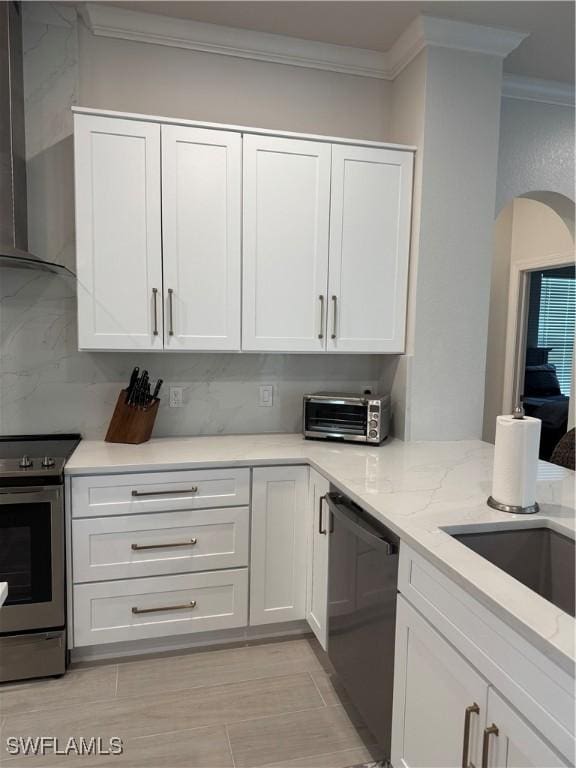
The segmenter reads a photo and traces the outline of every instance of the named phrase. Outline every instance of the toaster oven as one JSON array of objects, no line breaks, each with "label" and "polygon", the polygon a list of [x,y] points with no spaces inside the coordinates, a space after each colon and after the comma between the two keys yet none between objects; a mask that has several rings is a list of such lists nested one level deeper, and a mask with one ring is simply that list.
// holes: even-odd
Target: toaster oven
[{"label": "toaster oven", "polygon": [[390,416],[389,396],[362,395],[321,392],[304,396],[303,411],[303,429],[305,438],[315,439],[316,438],[379,444],[388,436]]}]

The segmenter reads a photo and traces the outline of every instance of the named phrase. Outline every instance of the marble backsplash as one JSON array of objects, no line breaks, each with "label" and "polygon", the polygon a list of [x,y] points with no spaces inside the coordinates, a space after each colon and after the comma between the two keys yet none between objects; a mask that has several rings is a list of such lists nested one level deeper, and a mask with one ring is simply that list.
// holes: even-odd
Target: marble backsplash
[{"label": "marble backsplash", "polygon": [[[335,355],[144,353],[92,353],[77,351],[75,284],[72,279],[34,271],[1,270],[0,275],[0,434],[77,431],[90,438],[103,438],[119,391],[126,382],[134,364],[148,369],[152,378],[163,377],[165,385],[154,434],[158,436],[264,432],[292,432],[301,430],[302,394],[323,389],[358,391],[366,388],[390,387],[397,361],[394,357]],[[274,403],[272,407],[258,407],[258,384],[274,384]],[[183,408],[168,408],[168,388],[171,383],[185,388]]]}]

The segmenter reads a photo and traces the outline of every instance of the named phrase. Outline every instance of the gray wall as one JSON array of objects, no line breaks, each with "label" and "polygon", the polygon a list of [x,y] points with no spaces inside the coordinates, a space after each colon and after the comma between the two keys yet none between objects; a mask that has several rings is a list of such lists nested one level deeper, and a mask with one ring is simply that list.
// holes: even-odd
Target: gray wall
[{"label": "gray wall", "polygon": [[[381,139],[387,134],[389,84],[381,81],[197,53],[172,48],[94,37],[76,21],[74,9],[49,3],[25,3],[25,78],[29,188],[30,249],[43,257],[74,265],[72,104],[303,131]],[[302,394],[324,388],[353,389],[390,385],[398,358],[371,356],[167,354],[78,353],[77,349],[74,282],[44,273],[0,272],[0,434],[79,429],[86,437],[103,437],[118,391],[135,363],[148,368],[152,377],[162,376],[166,382],[184,386],[184,409],[160,408],[155,434],[215,434],[224,432],[299,431]],[[259,382],[275,384],[274,407],[257,407]]]}]

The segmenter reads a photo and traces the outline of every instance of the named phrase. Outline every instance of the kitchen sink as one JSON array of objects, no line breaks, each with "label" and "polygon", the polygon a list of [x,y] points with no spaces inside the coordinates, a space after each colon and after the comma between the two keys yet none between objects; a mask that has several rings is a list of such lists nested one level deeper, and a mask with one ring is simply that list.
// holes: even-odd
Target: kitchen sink
[{"label": "kitchen sink", "polygon": [[547,527],[537,527],[450,534],[457,540],[570,615],[575,616],[575,541]]}]

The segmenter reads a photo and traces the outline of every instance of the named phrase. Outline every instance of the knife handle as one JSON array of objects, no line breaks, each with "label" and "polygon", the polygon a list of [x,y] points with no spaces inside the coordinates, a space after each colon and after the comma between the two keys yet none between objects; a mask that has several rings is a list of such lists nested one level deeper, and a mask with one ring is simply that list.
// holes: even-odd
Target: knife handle
[{"label": "knife handle", "polygon": [[153,393],[152,398],[154,401],[158,396],[159,392],[163,382],[162,378],[158,379]]}]

